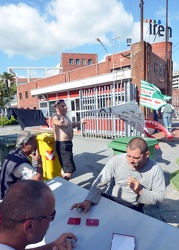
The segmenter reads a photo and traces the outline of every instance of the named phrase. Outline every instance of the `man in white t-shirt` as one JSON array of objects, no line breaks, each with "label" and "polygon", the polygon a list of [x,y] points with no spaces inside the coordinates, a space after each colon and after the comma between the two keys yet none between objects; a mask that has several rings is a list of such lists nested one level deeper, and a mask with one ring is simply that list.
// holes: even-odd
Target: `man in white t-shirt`
[{"label": "man in white t-shirt", "polygon": [[[2,166],[0,178],[1,184],[1,195],[0,199],[3,199],[4,196],[7,191],[12,184],[20,180],[25,180],[29,179],[38,180],[42,180],[43,176],[42,162],[40,154],[38,153],[37,146],[36,135],[35,135],[28,131],[24,131],[18,136],[16,144],[16,148],[10,151],[6,157]],[[37,163],[37,170],[33,167],[29,158],[29,154]]]},{"label": "man in white t-shirt", "polygon": [[172,132],[172,126],[171,122],[172,112],[174,111],[174,107],[167,101],[166,105],[161,108],[161,111],[163,118],[164,127],[170,132]]}]

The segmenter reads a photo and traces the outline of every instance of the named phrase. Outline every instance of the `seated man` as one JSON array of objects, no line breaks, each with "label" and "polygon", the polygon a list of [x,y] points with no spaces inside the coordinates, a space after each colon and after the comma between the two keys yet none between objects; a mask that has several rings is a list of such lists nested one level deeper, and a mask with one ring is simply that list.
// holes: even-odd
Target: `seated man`
[{"label": "seated man", "polygon": [[[1,195],[0,199],[3,199],[4,196],[9,187],[14,183],[20,180],[27,179],[42,180],[43,176],[42,162],[40,154],[38,153],[37,146],[36,135],[33,134],[28,131],[23,131],[18,137],[16,143],[16,148],[10,151],[8,155],[6,157],[2,166],[0,178],[1,184]],[[35,170],[30,161],[29,156],[28,158],[29,154],[37,163],[37,170]]]},{"label": "seated man", "polygon": [[127,146],[127,153],[117,155],[110,160],[105,166],[101,172],[93,183],[86,198],[84,202],[77,203],[72,206],[71,209],[77,208],[75,209],[83,208],[85,213],[89,210],[92,204],[96,204],[99,202],[101,194],[107,198],[138,211],[143,213],[143,206],[145,205],[162,203],[165,198],[165,184],[164,175],[162,170],[158,164],[153,160],[149,158],[148,146],[145,140],[139,137],[135,137],[130,140]]},{"label": "seated man", "polygon": [[[51,221],[55,220],[55,198],[50,188],[43,182],[32,180],[22,180],[12,185],[8,190],[2,202],[1,207],[1,213],[2,221],[0,225],[1,228],[0,233],[0,249],[3,250],[8,249],[21,250],[25,249],[27,245],[37,243],[41,241],[45,235],[49,227]],[[47,250],[71,250],[73,246],[73,242],[69,239],[77,240],[76,236],[71,233],[64,233],[55,241],[43,246],[32,249]]]}]

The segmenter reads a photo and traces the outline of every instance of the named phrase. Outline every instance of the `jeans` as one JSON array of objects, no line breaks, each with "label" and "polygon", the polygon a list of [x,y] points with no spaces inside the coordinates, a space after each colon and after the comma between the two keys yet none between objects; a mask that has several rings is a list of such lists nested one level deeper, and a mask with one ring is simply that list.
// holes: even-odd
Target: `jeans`
[{"label": "jeans", "polygon": [[163,114],[163,122],[166,129],[170,132],[172,131],[171,120],[171,113],[167,113]]}]

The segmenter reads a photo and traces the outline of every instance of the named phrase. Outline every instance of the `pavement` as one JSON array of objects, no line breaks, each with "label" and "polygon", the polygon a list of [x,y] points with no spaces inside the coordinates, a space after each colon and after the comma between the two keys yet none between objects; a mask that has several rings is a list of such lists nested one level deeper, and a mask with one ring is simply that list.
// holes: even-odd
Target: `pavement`
[{"label": "pavement", "polygon": [[[179,169],[179,166],[176,162],[176,160],[179,156],[179,124],[176,120],[173,124],[173,130],[174,138],[170,141],[166,139],[166,138],[162,132],[153,134],[155,138],[158,138],[159,144],[160,149],[155,149],[155,160],[159,163],[162,168],[164,172],[166,184],[166,199],[163,203],[159,205],[145,206],[145,215],[151,216],[155,218],[171,225],[172,226],[179,227],[179,192],[174,188],[170,182],[170,174],[174,171]],[[113,155],[113,150],[107,146],[113,140],[109,139],[106,139],[83,137],[79,135],[74,135],[73,144],[74,158],[77,168],[71,180],[71,182],[80,186],[84,188],[89,189],[92,183],[104,166]],[[19,133],[21,132],[21,128],[17,125],[18,126],[12,126],[0,127],[0,135],[7,135]],[[44,132],[43,128],[41,132]]]}]

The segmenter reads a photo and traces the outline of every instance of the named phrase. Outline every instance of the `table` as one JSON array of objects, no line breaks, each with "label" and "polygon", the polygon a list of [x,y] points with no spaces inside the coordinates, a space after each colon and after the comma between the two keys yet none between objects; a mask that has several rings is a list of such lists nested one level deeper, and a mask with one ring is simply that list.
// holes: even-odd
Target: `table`
[{"label": "table", "polygon": [[[52,189],[56,199],[56,216],[54,221],[50,223],[49,229],[45,237],[44,242],[48,243],[56,239],[64,232],[72,232],[77,236],[78,240],[75,250],[110,250],[111,241],[113,232],[124,234],[134,235],[136,238],[136,250],[149,250],[153,249],[162,250],[176,250],[177,246],[179,246],[179,229],[169,225],[168,224],[138,212],[102,197],[101,198],[99,204],[92,206],[89,212],[85,213],[82,211],[70,210],[70,208],[73,204],[84,200],[88,192],[89,191],[59,177],[57,177],[47,182],[50,188]],[[81,217],[81,225],[68,225],[67,221],[69,217]],[[86,226],[86,218],[99,219],[99,226],[95,227],[91,226]],[[41,243],[37,245],[43,244]]]}]

